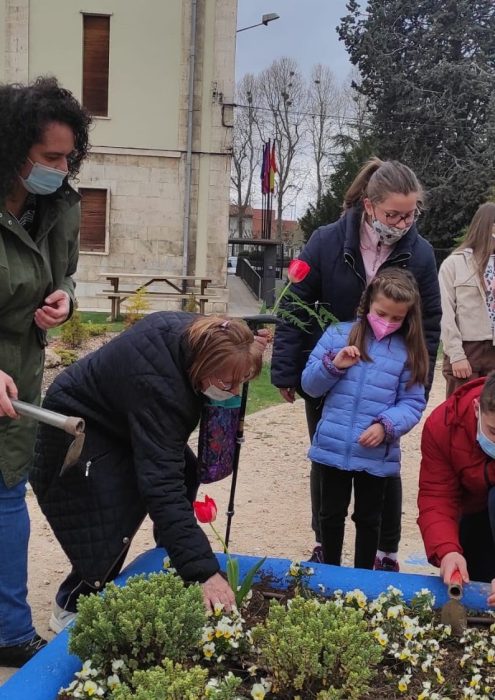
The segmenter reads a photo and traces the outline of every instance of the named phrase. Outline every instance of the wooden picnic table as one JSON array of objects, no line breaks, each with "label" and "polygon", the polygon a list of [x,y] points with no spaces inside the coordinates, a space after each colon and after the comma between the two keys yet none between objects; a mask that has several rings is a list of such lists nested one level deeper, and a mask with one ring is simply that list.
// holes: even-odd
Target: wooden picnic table
[{"label": "wooden picnic table", "polygon": [[[97,296],[105,296],[111,300],[111,320],[114,321],[119,318],[121,302],[133,295],[137,291],[147,288],[156,283],[165,285],[167,291],[158,291],[154,290],[148,291],[150,298],[172,300],[186,300],[192,293],[198,302],[200,312],[204,313],[208,298],[205,292],[212,279],[197,275],[147,274],[131,272],[127,273],[100,272],[99,277],[105,277],[113,289],[105,289]],[[199,295],[188,290],[188,283],[192,283],[192,286],[198,286],[200,290]],[[120,285],[124,280],[125,288]]]}]

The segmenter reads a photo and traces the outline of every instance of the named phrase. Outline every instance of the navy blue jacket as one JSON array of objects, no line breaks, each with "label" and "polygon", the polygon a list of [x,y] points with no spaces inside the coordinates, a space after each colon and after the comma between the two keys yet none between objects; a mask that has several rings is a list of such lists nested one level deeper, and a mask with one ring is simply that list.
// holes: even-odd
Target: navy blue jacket
[{"label": "navy blue jacket", "polygon": [[81,456],[77,464],[61,474],[61,468],[71,437],[60,430],[41,425],[38,434],[34,464],[30,479],[42,510],[74,567],[83,580],[96,589],[100,588],[111,575],[114,566],[125,553],[147,512],[153,521],[161,544],[167,549],[173,565],[184,579],[204,581],[218,571],[219,567],[206,536],[196,521],[186,489],[187,441],[199,422],[204,397],[193,389],[187,371],[191,356],[184,333],[196,316],[188,313],[160,312],[148,316],[92,354],[85,357],[59,375],[49,389],[43,404],[48,409],[84,418],[86,422],[86,438]]},{"label": "navy blue jacket", "polygon": [[[308,275],[301,283],[292,285],[290,289],[308,304],[321,303],[340,321],[351,321],[355,319],[360,299],[366,285],[366,277],[359,244],[359,236],[362,213],[360,206],[350,210],[336,222],[319,228],[314,232],[299,257],[310,265],[311,269]],[[436,265],[432,246],[420,236],[414,224],[406,235],[397,243],[391,255],[383,264],[380,269],[391,266],[407,268],[414,276],[417,282],[422,301],[423,324],[430,360],[430,386],[433,375],[440,335],[441,303]],[[321,329],[315,323],[312,332],[304,332],[292,325],[280,323],[275,334],[271,371],[272,383],[279,388],[299,387],[302,373],[311,352],[322,334]]]}]

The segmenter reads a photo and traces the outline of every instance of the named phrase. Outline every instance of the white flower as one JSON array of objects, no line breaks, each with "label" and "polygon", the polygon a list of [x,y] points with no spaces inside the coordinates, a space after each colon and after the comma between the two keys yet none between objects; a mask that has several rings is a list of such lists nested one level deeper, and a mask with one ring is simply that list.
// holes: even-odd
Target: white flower
[{"label": "white flower", "polygon": [[94,695],[102,696],[104,693],[103,689],[97,685],[94,681],[90,680],[86,680],[83,687],[84,693],[85,691],[90,698]]},{"label": "white flower", "polygon": [[215,644],[212,642],[209,643],[204,645],[202,650],[203,650],[204,657],[208,659],[212,658],[212,657],[215,652]]},{"label": "white flower", "polygon": [[264,700],[264,699],[266,695],[267,691],[262,683],[254,683],[251,690],[251,695],[253,699],[254,700]]},{"label": "white flower", "polygon": [[107,678],[107,685],[110,690],[114,690],[121,682],[119,678],[115,673]]},{"label": "white flower", "polygon": [[124,661],[121,659],[116,659],[112,661],[112,670],[114,674],[125,666]]}]

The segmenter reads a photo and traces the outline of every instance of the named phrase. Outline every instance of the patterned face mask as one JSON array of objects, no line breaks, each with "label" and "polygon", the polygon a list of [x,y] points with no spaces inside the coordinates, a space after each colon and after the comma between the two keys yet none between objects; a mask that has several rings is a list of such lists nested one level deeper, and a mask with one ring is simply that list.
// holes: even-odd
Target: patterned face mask
[{"label": "patterned face mask", "polygon": [[412,226],[412,223],[408,226],[402,229],[395,226],[389,226],[374,218],[372,222],[372,226],[379,239],[380,242],[384,245],[390,246],[395,244],[406,235]]}]

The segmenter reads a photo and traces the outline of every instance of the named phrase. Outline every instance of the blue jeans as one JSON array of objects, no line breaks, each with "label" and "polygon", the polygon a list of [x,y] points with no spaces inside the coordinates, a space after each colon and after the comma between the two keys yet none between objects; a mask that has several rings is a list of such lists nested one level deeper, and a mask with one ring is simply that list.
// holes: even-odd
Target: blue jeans
[{"label": "blue jeans", "polygon": [[26,489],[26,480],[9,489],[6,485],[0,472],[0,647],[21,644],[31,639],[36,634],[32,623],[31,610],[27,602],[27,566],[30,525],[25,497]]}]

